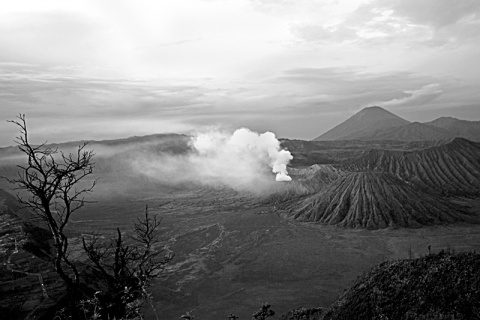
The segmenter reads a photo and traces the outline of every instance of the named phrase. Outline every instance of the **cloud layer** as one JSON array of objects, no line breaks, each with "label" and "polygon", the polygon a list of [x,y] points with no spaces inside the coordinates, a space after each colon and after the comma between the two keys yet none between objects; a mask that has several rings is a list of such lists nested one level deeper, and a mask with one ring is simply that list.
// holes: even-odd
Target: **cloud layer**
[{"label": "cloud layer", "polygon": [[[477,71],[480,52],[480,2],[475,0],[374,0],[364,1],[342,0],[300,0],[296,1],[246,0],[218,1],[195,0],[161,1],[145,0],[139,5],[115,1],[47,1],[18,0],[4,5],[0,14],[0,120],[12,119],[19,112],[26,113],[35,137],[40,141],[113,138],[159,132],[189,132],[203,126],[220,124],[230,128],[245,126],[258,131],[272,131],[282,137],[309,139],[319,135],[365,106],[379,104],[410,120],[427,121],[441,115],[479,120],[478,108],[480,77]],[[9,145],[16,132],[7,126],[0,126],[0,145]]]}]

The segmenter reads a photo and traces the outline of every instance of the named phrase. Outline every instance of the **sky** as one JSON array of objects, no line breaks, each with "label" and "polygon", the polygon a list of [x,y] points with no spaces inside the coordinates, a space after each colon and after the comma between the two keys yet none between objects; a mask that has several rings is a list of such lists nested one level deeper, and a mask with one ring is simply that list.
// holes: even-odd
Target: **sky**
[{"label": "sky", "polygon": [[3,2],[0,14],[0,122],[0,146],[12,145],[19,128],[7,122],[21,113],[26,115],[32,142],[55,142],[90,139],[99,140],[167,132],[188,133],[214,126],[230,129],[246,127],[259,132],[272,131],[279,137],[295,139],[313,139],[367,106],[378,105],[410,121],[430,121],[443,115],[479,121],[480,115],[480,0],[139,0],[133,1],[115,0],[17,0]]}]

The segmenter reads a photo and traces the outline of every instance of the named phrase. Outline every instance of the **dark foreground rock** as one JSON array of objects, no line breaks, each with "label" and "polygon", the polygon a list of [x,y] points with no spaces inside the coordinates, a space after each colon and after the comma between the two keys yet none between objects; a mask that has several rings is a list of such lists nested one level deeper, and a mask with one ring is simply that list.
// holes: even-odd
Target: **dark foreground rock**
[{"label": "dark foreground rock", "polygon": [[385,262],[373,268],[355,281],[340,297],[326,313],[323,319],[327,320],[340,319],[480,319],[480,254],[472,253],[460,253],[456,254],[446,251],[442,251],[437,254],[430,254],[421,258]]}]

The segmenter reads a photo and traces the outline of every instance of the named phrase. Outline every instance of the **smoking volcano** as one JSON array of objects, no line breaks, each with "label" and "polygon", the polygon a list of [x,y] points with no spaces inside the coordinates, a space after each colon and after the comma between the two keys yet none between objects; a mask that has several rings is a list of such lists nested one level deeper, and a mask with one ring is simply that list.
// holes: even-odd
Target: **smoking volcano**
[{"label": "smoking volcano", "polygon": [[216,129],[199,133],[191,137],[188,143],[190,151],[180,154],[152,153],[147,151],[142,154],[138,154],[132,164],[136,171],[158,181],[171,184],[182,183],[194,183],[211,186],[227,186],[238,190],[258,192],[263,192],[270,189],[275,181],[292,181],[286,167],[293,157],[289,151],[282,148],[274,133],[268,132],[260,134],[245,128],[234,130],[233,133]]},{"label": "smoking volcano", "polygon": [[251,131],[245,128],[237,129],[232,135],[230,135],[216,131],[212,131],[198,135],[192,139],[192,144],[198,154],[201,161],[208,160],[227,168],[227,171],[241,175],[252,170],[250,168],[268,165],[276,176],[275,181],[292,181],[287,171],[287,164],[293,158],[290,152],[280,148],[280,143],[272,132],[267,132],[260,134]]},{"label": "smoking volcano", "polygon": [[[479,223],[478,212],[475,211],[475,199],[480,195],[480,144],[461,138],[436,142],[434,146],[418,144],[393,145],[394,149],[387,142],[383,148],[360,151],[358,156],[338,163],[311,166],[300,170],[295,168],[291,170],[293,181],[284,193],[272,197],[278,207],[288,211],[281,215],[292,220],[353,228],[380,229],[390,227],[417,228],[425,225],[448,224],[458,222]],[[342,154],[342,141],[333,146],[319,141],[317,148],[326,154],[331,148],[333,153]],[[295,153],[297,149],[306,154],[305,148],[290,148]],[[343,148],[354,148],[355,142]]]}]

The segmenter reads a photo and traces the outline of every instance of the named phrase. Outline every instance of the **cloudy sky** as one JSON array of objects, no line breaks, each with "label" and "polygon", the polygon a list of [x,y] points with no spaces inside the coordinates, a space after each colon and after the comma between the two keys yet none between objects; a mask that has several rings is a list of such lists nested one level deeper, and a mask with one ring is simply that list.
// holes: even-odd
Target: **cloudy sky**
[{"label": "cloudy sky", "polygon": [[480,121],[480,0],[135,0],[28,1],[16,0],[2,3],[0,14],[0,120],[0,146],[10,145],[18,129],[5,121],[25,112],[31,133],[38,142],[45,140],[52,142],[85,139],[103,139],[163,132],[188,132],[204,126],[218,125],[228,128],[247,127],[260,132],[269,130],[281,137],[313,139],[366,106],[379,105],[411,121],[430,121],[442,115]]}]

